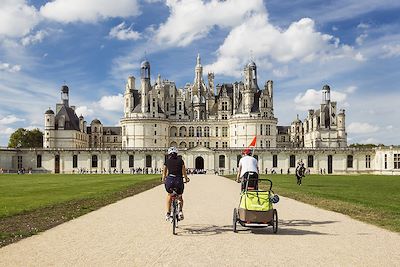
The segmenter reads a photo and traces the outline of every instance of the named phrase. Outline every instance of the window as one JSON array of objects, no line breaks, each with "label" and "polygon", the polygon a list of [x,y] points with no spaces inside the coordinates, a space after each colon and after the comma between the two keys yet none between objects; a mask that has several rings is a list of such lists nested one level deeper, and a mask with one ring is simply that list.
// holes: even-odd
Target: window
[{"label": "window", "polygon": [[371,156],[370,155],[366,155],[366,163],[365,167],[368,168],[372,167],[371,166]]},{"label": "window", "polygon": [[167,103],[166,108],[167,111],[169,111],[169,103]]},{"label": "window", "polygon": [[152,106],[155,107],[156,101],[154,97],[152,101]]},{"label": "window", "polygon": [[222,146],[223,148],[227,148],[227,142],[222,142]]},{"label": "window", "polygon": [[196,131],[197,137],[201,137],[202,135],[202,129],[199,125],[196,129]]},{"label": "window", "polygon": [[263,141],[261,139],[260,144],[261,149],[263,146]]},{"label": "window", "polygon": [[194,146],[194,142],[189,142],[189,148],[193,148]]},{"label": "window", "polygon": [[217,138],[219,133],[217,132],[219,131],[218,128],[219,127],[216,127],[215,134],[215,135]]},{"label": "window", "polygon": [[117,163],[115,162],[117,162],[116,155],[111,155],[111,168],[116,168]]},{"label": "window", "polygon": [[222,120],[227,120],[227,115],[225,114],[222,115]]},{"label": "window", "polygon": [[263,135],[263,125],[261,123],[260,128],[260,135]]},{"label": "window", "polygon": [[313,168],[314,166],[314,156],[312,155],[308,155],[307,163],[307,167],[309,168]]},{"label": "window", "polygon": [[182,109],[182,104],[180,101],[178,104],[178,110],[181,111]]},{"label": "window", "polygon": [[222,127],[222,137],[227,137],[227,127]]},{"label": "window", "polygon": [[347,168],[353,168],[353,155],[347,155]]},{"label": "window", "polygon": [[225,156],[224,155],[220,155],[219,158],[219,168],[225,168]]},{"label": "window", "polygon": [[228,110],[227,107],[227,102],[222,102],[222,109],[223,111],[227,111]]},{"label": "window", "polygon": [[274,168],[278,167],[278,155],[273,155],[272,166]]},{"label": "window", "polygon": [[269,136],[270,134],[271,136],[271,126],[270,125],[266,125],[266,133],[265,134]]},{"label": "window", "polygon": [[268,139],[266,142],[266,147],[270,147],[270,141]]},{"label": "window", "polygon": [[296,159],[295,160],[295,155],[290,155],[289,162],[290,160],[290,166],[291,168],[295,167],[295,163]]},{"label": "window", "polygon": [[114,138],[114,142],[117,142],[118,141],[118,137],[115,136]]},{"label": "window", "polygon": [[400,154],[394,154],[394,169],[400,169]]},{"label": "window", "polygon": [[22,156],[17,156],[17,165],[18,169],[21,169],[22,167]]},{"label": "window", "polygon": [[129,155],[129,168],[133,168],[134,166],[134,156],[133,155]]},{"label": "window", "polygon": [[387,169],[387,154],[385,154],[384,157],[384,169]]},{"label": "window", "polygon": [[78,166],[78,155],[73,155],[73,168],[77,168]]},{"label": "window", "polygon": [[190,126],[189,129],[189,137],[194,137],[194,127]]},{"label": "window", "polygon": [[98,166],[98,159],[97,155],[92,155],[92,165],[91,163],[92,168],[97,168]]},{"label": "window", "polygon": [[42,155],[37,155],[37,168],[41,168],[42,166]]},{"label": "window", "polygon": [[268,100],[266,99],[264,99],[263,103],[263,107],[266,108],[268,107]]},{"label": "window", "polygon": [[145,161],[146,165],[147,168],[151,168],[152,166],[152,156],[150,155],[146,155]]},{"label": "window", "polygon": [[218,142],[216,142],[216,148],[218,148]]},{"label": "window", "polygon": [[204,130],[204,135],[205,137],[209,137],[210,135],[209,127],[207,125]]}]

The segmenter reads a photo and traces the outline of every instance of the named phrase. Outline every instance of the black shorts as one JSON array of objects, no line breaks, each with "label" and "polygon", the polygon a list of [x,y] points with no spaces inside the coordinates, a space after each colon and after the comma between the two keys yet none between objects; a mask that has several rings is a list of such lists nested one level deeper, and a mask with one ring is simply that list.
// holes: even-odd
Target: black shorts
[{"label": "black shorts", "polygon": [[248,189],[251,190],[258,190],[258,174],[254,172],[247,172],[243,175],[242,179],[241,188],[242,191],[246,189],[247,179],[248,181]]},{"label": "black shorts", "polygon": [[171,194],[172,193],[174,188],[176,189],[177,194],[181,195],[184,191],[184,186],[183,177],[177,177],[167,176],[166,180],[165,181],[165,188],[167,192]]}]

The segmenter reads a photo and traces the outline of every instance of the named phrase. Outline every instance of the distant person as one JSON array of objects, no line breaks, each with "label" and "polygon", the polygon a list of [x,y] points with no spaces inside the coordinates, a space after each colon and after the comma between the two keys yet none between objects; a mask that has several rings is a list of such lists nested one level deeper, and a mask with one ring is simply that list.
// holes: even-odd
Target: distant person
[{"label": "distant person", "polygon": [[241,188],[242,192],[246,187],[246,184],[248,184],[248,188],[253,188],[251,189],[257,190],[258,188],[258,177],[259,171],[257,159],[256,160],[253,156],[252,158],[252,152],[250,149],[246,149],[243,153],[243,157],[240,159],[239,164],[236,181],[241,183]]},{"label": "distant person", "polygon": [[300,185],[302,184],[302,178],[305,177],[305,169],[304,164],[301,160],[301,162],[299,162],[297,167],[296,168],[295,174],[297,179],[297,184]]},{"label": "distant person", "polygon": [[164,164],[164,167],[162,176],[162,180],[165,185],[165,188],[168,194],[166,204],[166,220],[170,220],[171,208],[171,195],[174,189],[178,195],[177,197],[180,203],[180,209],[178,215],[180,220],[184,220],[183,209],[183,203],[184,181],[189,182],[190,180],[187,175],[186,170],[185,164],[181,157],[178,157],[178,151],[176,147],[170,147],[168,150],[168,157]]}]

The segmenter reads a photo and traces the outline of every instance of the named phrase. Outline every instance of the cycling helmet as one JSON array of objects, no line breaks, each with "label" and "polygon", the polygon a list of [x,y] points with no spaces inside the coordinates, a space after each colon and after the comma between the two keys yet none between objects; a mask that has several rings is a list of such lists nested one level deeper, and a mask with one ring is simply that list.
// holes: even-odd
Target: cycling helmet
[{"label": "cycling helmet", "polygon": [[174,154],[172,153],[178,154],[178,151],[176,147],[170,147],[168,150],[168,155]]},{"label": "cycling helmet", "polygon": [[252,149],[249,148],[245,149],[242,153],[244,154],[242,155],[247,155],[251,156],[252,154]]}]

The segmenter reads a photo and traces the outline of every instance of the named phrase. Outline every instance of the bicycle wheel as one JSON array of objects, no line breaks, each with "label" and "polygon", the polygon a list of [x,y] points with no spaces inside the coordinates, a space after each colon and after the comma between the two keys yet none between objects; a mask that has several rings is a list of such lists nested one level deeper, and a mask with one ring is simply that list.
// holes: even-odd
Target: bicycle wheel
[{"label": "bicycle wheel", "polygon": [[233,232],[235,232],[236,234],[237,230],[237,219],[238,221],[237,216],[237,211],[236,207],[233,211]]},{"label": "bicycle wheel", "polygon": [[274,209],[273,212],[273,219],[272,223],[273,229],[273,233],[276,234],[278,230],[278,214],[276,209]]},{"label": "bicycle wheel", "polygon": [[173,230],[173,235],[176,235],[177,218],[177,207],[176,200],[173,201],[172,214],[172,218],[173,222],[172,220]]}]

